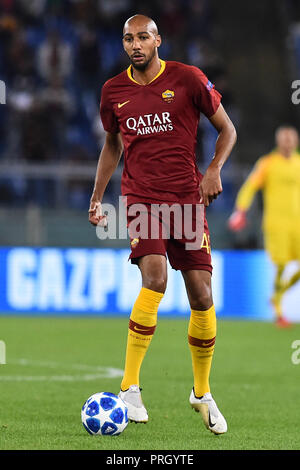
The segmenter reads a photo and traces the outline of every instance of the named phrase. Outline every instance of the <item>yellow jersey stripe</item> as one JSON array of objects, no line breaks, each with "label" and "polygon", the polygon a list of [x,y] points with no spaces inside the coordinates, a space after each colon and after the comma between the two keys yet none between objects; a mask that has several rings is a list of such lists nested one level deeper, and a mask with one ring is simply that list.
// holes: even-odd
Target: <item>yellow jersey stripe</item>
[{"label": "yellow jersey stripe", "polygon": [[132,76],[132,65],[129,66],[127,70],[127,74],[130,80],[137,84],[141,86],[145,86],[151,83],[157,79],[164,71],[166,66],[166,62],[164,60],[160,59],[161,66],[160,70],[156,76],[148,83],[145,85],[143,85],[137,82]]}]

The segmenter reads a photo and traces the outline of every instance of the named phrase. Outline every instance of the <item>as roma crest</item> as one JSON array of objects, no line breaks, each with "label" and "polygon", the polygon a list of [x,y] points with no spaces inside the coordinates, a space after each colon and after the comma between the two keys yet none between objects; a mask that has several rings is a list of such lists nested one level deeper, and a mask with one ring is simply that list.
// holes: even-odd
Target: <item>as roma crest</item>
[{"label": "as roma crest", "polygon": [[162,95],[163,100],[168,103],[172,102],[174,99],[175,94],[174,91],[170,90],[167,90],[163,92]]},{"label": "as roma crest", "polygon": [[139,242],[139,238],[135,238],[131,240],[130,244],[132,248],[135,248],[138,244]]}]

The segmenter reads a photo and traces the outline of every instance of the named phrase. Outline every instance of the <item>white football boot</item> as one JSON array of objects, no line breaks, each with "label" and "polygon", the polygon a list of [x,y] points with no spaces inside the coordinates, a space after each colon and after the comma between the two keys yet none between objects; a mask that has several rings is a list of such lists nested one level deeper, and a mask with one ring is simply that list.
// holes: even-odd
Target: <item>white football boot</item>
[{"label": "white football boot", "polygon": [[128,390],[124,391],[120,391],[118,396],[124,401],[128,409],[128,419],[136,423],[148,423],[148,414],[146,409],[142,401],[140,389],[138,385],[131,385]]},{"label": "white football boot", "polygon": [[195,397],[194,389],[193,387],[189,400],[190,403],[193,409],[194,408],[196,412],[200,412],[202,416],[206,428],[215,434],[222,434],[227,432],[227,424],[225,419],[219,410],[213,398],[212,397],[211,393],[205,393],[202,398]]}]

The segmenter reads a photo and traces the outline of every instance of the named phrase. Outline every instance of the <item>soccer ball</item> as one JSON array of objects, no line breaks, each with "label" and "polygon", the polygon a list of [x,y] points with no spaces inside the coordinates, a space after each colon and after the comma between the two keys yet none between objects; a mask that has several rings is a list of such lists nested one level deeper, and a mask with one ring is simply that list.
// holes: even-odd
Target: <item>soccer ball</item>
[{"label": "soccer ball", "polygon": [[84,404],[81,411],[81,415],[82,423],[87,432],[88,432],[92,435],[108,435],[115,436],[124,431],[128,424],[127,407],[121,398],[112,393],[106,392],[99,392],[101,393],[96,393],[89,397]]}]

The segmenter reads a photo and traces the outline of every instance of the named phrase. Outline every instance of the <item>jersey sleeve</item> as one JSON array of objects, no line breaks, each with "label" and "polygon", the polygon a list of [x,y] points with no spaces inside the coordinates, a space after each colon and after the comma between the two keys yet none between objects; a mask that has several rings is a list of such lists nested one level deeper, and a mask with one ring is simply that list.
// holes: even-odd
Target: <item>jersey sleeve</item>
[{"label": "jersey sleeve", "polygon": [[257,162],[254,168],[240,189],[238,193],[236,201],[236,205],[237,209],[242,210],[248,210],[251,205],[256,192],[264,187],[266,181],[267,175],[270,159],[266,157],[261,157]]},{"label": "jersey sleeve", "polygon": [[111,133],[119,133],[119,126],[118,122],[117,117],[114,112],[113,106],[110,100],[109,95],[109,89],[106,82],[102,88],[100,107],[100,114],[104,130]]},{"label": "jersey sleeve", "polygon": [[191,88],[193,95],[193,100],[196,106],[199,110],[202,113],[208,118],[213,116],[217,110],[220,104],[222,96],[215,88],[214,84],[212,84],[206,76],[201,70],[196,67],[192,66],[191,69]]}]

